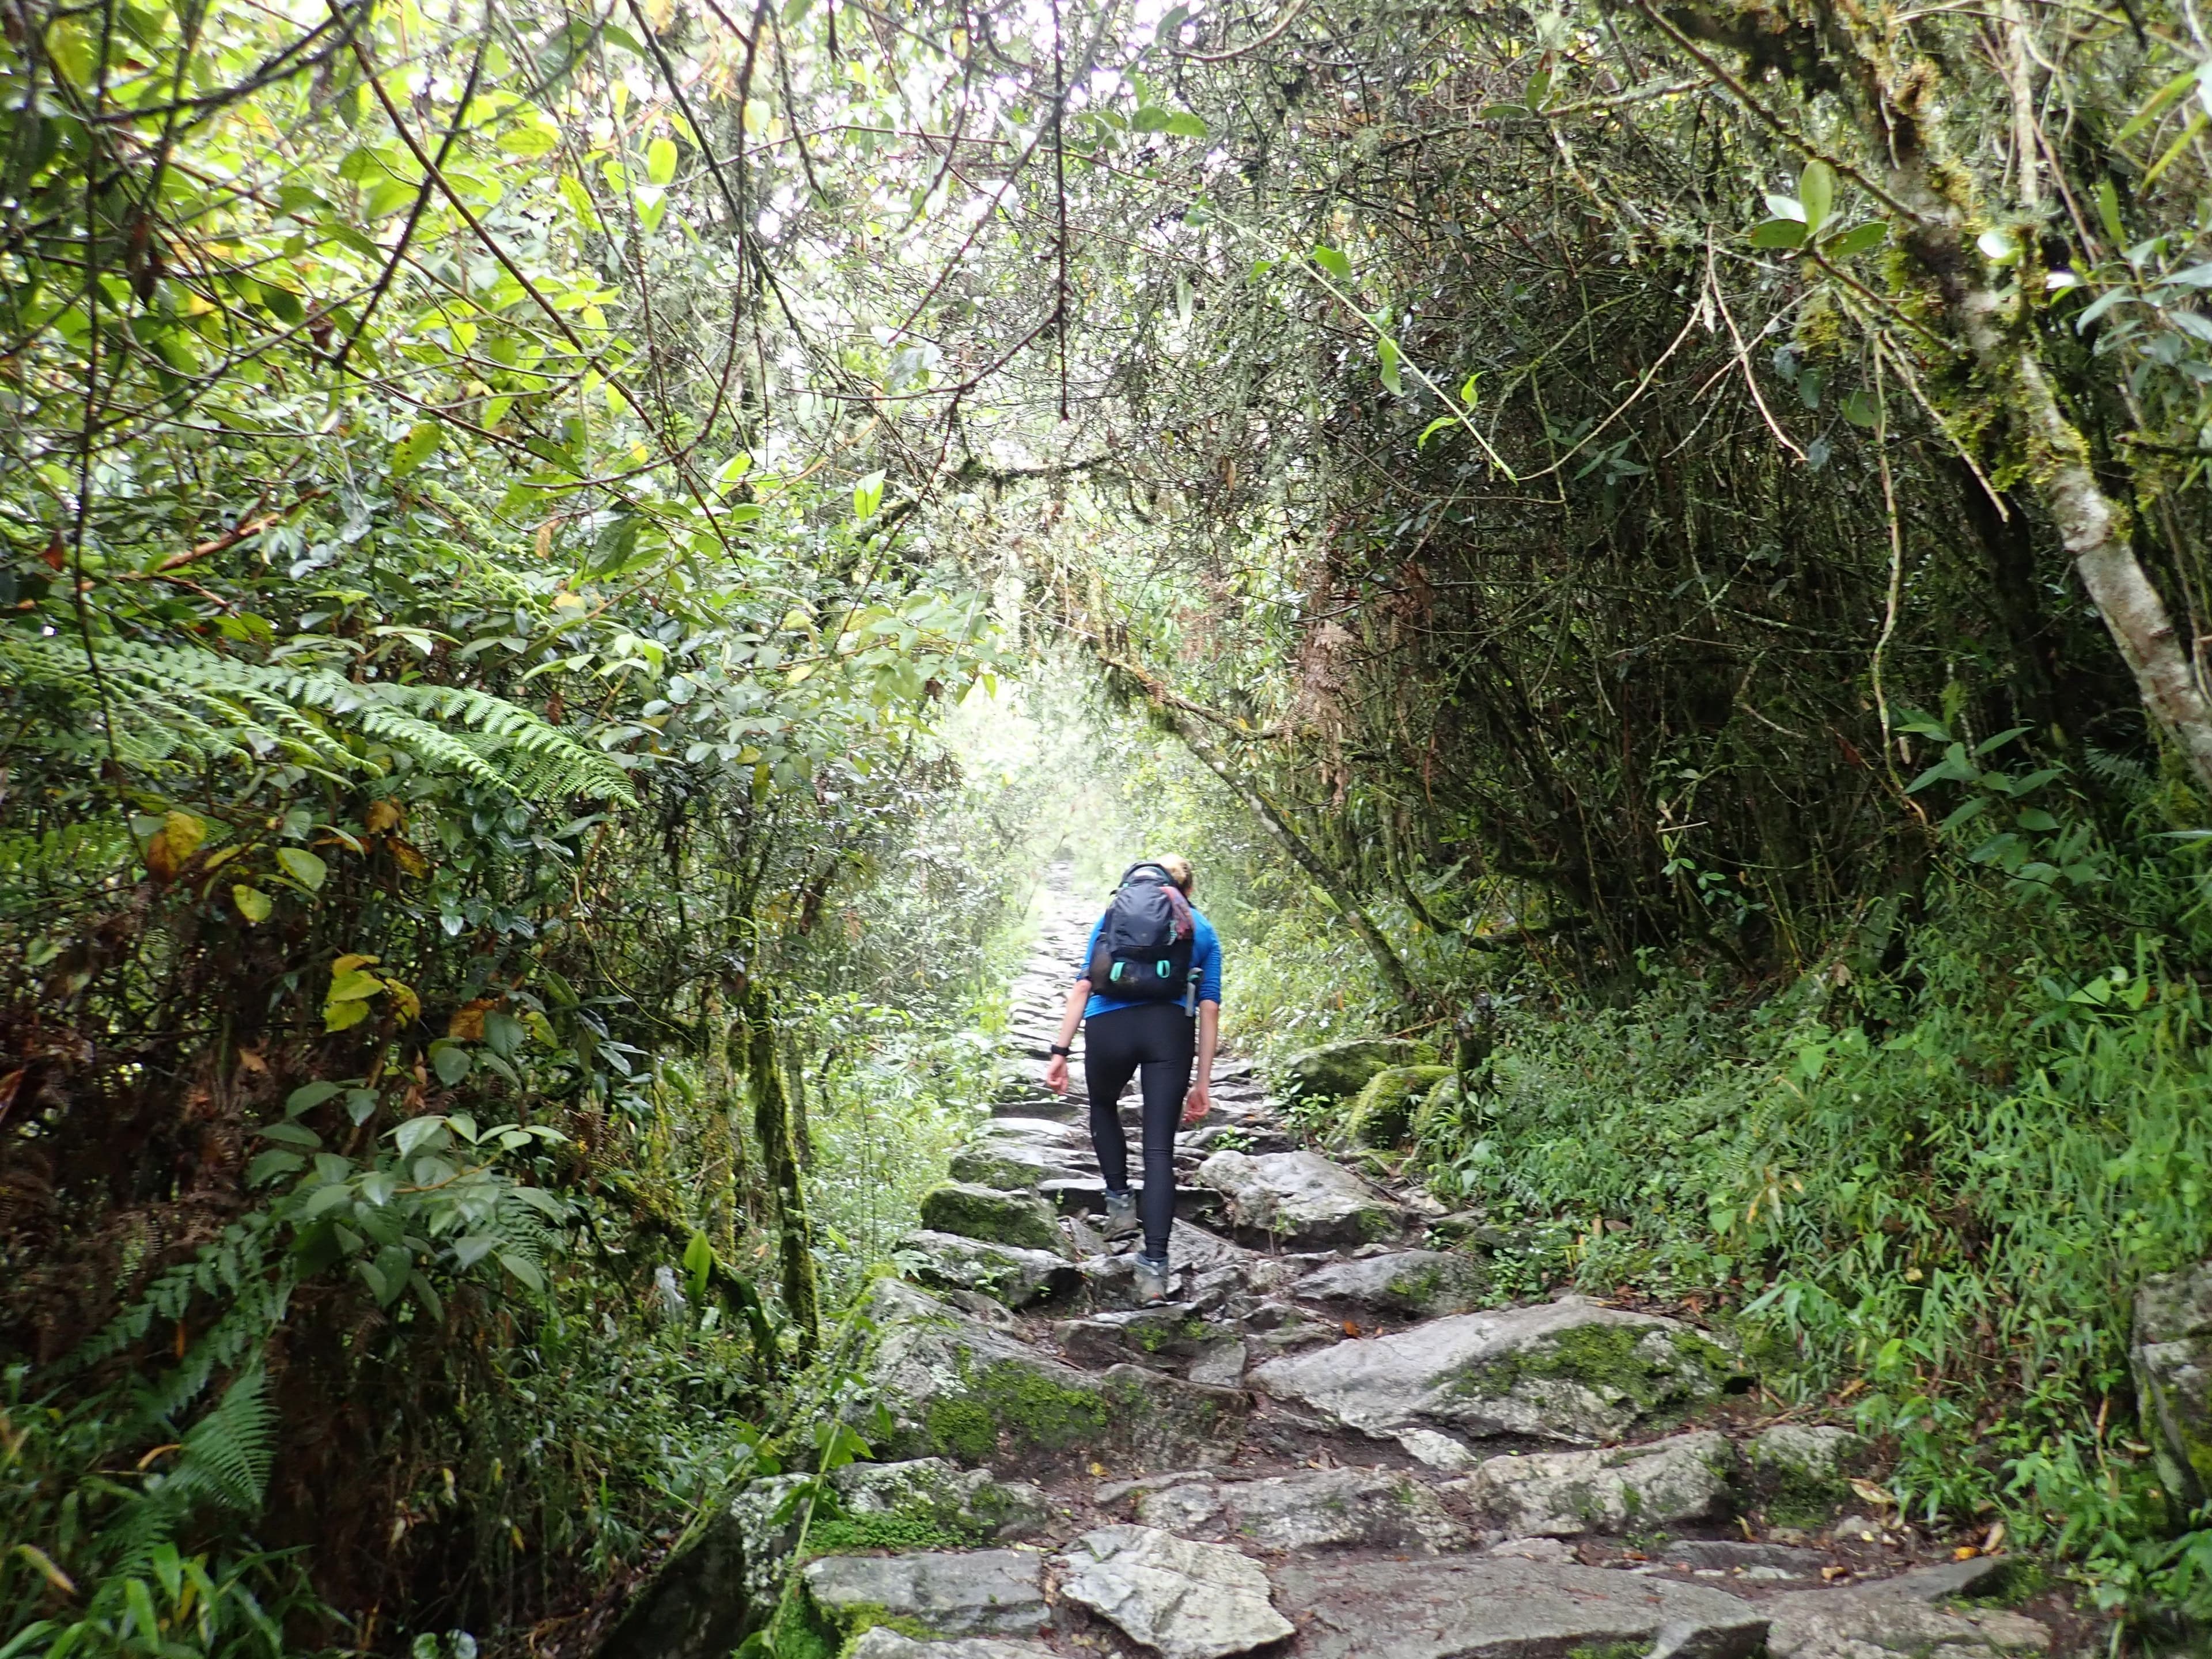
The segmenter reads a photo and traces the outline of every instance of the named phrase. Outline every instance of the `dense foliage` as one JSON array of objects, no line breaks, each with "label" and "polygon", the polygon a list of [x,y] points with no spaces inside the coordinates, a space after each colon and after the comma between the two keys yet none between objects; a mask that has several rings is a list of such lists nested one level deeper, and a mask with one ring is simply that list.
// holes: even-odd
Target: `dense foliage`
[{"label": "dense foliage", "polygon": [[985,1087],[988,988],[1037,863],[1075,818],[1088,863],[1182,842],[1232,949],[1231,1029],[1278,1048],[1335,1030],[1429,1029],[1457,1044],[1470,1087],[1417,1147],[1442,1194],[1492,1211],[1510,1289],[1578,1280],[1742,1320],[1786,1358],[1771,1379],[1889,1437],[1900,1498],[1932,1524],[2047,1539],[2144,1621],[2205,1607],[2206,1530],[2154,1491],[2128,1413],[2124,1309],[2139,1276],[2204,1256],[2203,805],[2212,781],[2204,655],[2209,44],[2185,8],[1856,9],[1604,0],[1553,7],[1045,8],[627,0],[606,9],[23,2],[0,18],[0,1273],[8,1279],[0,1653],[466,1644],[581,1650],[629,1583],[720,1483],[817,1432],[808,1356]]}]

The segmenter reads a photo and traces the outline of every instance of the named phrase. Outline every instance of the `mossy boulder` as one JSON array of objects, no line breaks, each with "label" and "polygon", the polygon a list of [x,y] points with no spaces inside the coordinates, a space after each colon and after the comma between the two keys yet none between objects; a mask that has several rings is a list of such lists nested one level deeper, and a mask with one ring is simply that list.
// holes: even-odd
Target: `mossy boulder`
[{"label": "mossy boulder", "polygon": [[2132,1360],[2139,1410],[2167,1490],[2186,1507],[2202,1504],[2212,1492],[2212,1261],[2179,1273],[2151,1276],[2140,1284],[2136,1298]]},{"label": "mossy boulder", "polygon": [[1063,1241],[1051,1207],[1034,1194],[1006,1191],[963,1182],[947,1182],[931,1190],[921,1200],[921,1214],[925,1228],[933,1231],[1036,1250],[1060,1253]]},{"label": "mossy boulder", "polygon": [[1374,1075],[1389,1068],[1434,1064],[1439,1057],[1431,1044],[1403,1039],[1372,1038],[1338,1042],[1316,1047],[1291,1057],[1278,1068],[1275,1079],[1278,1091],[1291,1100],[1308,1101],[1349,1098],[1357,1095]]},{"label": "mossy boulder", "polygon": [[1374,1074],[1359,1091],[1344,1120],[1342,1135],[1352,1144],[1370,1148],[1392,1148],[1404,1145],[1411,1135],[1415,1111],[1431,1091],[1455,1075],[1448,1066],[1428,1065],[1392,1066]]},{"label": "mossy boulder", "polygon": [[1850,1478],[1869,1467],[1869,1446],[1861,1437],[1839,1427],[1780,1424],[1763,1431],[1747,1444],[1747,1459],[1755,1499],[1771,1524],[1808,1529],[1825,1525],[1856,1500]]},{"label": "mossy boulder", "polygon": [[1571,1295],[1549,1304],[1437,1318],[1402,1331],[1271,1361],[1255,1370],[1252,1380],[1271,1395],[1330,1411],[1346,1423],[1374,1434],[1414,1427],[1437,1428],[1465,1437],[1522,1436],[1587,1444],[1609,1444],[1632,1433],[1672,1428],[1737,1382],[1741,1373],[1736,1358],[1705,1334],[1672,1320],[1607,1307]]},{"label": "mossy boulder", "polygon": [[865,1310],[876,1331],[862,1365],[868,1393],[889,1414],[892,1428],[878,1449],[896,1457],[942,1456],[969,1467],[987,1462],[1029,1471],[1104,1460],[1157,1459],[1174,1464],[1225,1456],[1239,1440],[1249,1401],[1241,1391],[1202,1387],[1133,1364],[1120,1364],[1094,1374],[1070,1365],[908,1285],[879,1279]]},{"label": "mossy boulder", "polygon": [[1016,1310],[1073,1291],[1080,1281],[1079,1270],[1064,1257],[1053,1252],[997,1243],[949,1233],[924,1230],[908,1235],[901,1241],[901,1251],[915,1259],[909,1277],[936,1289],[975,1291]]}]

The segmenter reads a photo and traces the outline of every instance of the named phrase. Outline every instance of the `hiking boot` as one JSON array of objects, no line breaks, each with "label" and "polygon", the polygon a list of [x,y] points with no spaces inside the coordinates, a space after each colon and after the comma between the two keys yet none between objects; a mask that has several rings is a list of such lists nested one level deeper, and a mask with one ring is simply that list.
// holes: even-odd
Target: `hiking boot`
[{"label": "hiking boot", "polygon": [[1132,1237],[1141,1230],[1137,1211],[1137,1197],[1133,1189],[1118,1193],[1109,1191],[1104,1195],[1103,1237],[1109,1241]]},{"label": "hiking boot", "polygon": [[1139,1254],[1133,1260],[1133,1297],[1139,1306],[1154,1305],[1167,1301],[1170,1284],[1170,1267],[1165,1258],[1154,1258]]}]

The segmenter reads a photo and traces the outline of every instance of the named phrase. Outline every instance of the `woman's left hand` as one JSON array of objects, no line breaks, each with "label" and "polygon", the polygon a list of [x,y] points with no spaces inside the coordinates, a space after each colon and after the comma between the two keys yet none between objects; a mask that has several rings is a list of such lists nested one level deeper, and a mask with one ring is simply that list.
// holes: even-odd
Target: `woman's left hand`
[{"label": "woman's left hand", "polygon": [[1201,1079],[1194,1085],[1188,1095],[1181,1119],[1182,1127],[1191,1127],[1202,1121],[1211,1110],[1212,1105],[1209,1081]]}]

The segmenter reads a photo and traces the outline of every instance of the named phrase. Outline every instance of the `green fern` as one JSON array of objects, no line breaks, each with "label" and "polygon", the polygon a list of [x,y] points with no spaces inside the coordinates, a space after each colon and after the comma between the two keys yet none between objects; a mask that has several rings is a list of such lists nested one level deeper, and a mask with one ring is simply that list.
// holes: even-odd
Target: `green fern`
[{"label": "green fern", "polygon": [[87,710],[104,706],[125,762],[144,769],[224,759],[248,762],[279,756],[337,780],[385,770],[359,750],[363,738],[408,754],[426,768],[532,799],[580,794],[634,803],[627,777],[619,763],[518,704],[473,688],[349,679],[329,669],[247,662],[193,646],[105,641],[98,652],[106,701],[79,645],[59,637],[0,634],[0,686],[58,694]]}]

